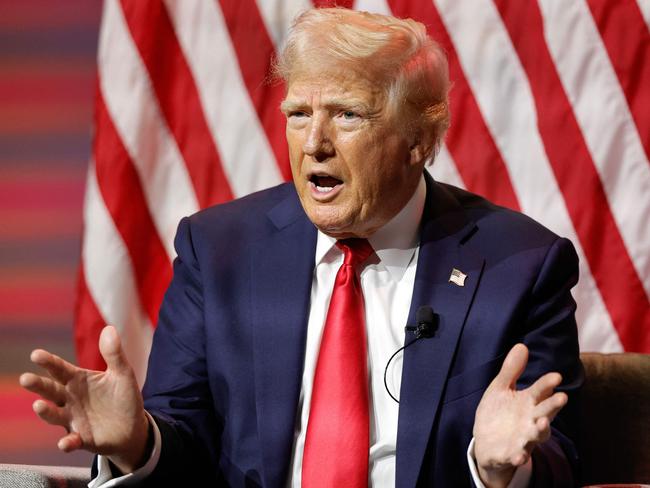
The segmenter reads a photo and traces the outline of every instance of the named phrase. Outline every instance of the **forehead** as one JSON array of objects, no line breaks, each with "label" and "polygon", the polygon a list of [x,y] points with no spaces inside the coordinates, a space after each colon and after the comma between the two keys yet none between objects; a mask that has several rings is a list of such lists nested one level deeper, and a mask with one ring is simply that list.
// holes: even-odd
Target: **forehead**
[{"label": "forehead", "polygon": [[286,100],[300,102],[313,103],[316,96],[318,103],[326,103],[331,99],[355,99],[371,105],[385,104],[385,92],[384,87],[352,70],[334,70],[320,71],[312,70],[299,72],[290,78],[288,85]]}]

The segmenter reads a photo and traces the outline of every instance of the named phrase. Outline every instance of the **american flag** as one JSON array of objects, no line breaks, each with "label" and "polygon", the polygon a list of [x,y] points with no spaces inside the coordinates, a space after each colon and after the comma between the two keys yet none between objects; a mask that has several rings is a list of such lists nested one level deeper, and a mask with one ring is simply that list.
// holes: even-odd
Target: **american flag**
[{"label": "american flag", "polygon": [[[499,204],[523,211],[575,244],[580,260],[581,279],[574,291],[582,350],[650,352],[650,0],[347,0],[337,5],[420,20],[445,49],[450,62],[452,127],[431,170],[435,178],[479,193]],[[158,309],[172,273],[173,239],[178,220],[204,207],[244,195],[290,179],[283,118],[278,108],[286,87],[269,81],[272,57],[281,49],[291,20],[299,11],[331,2],[297,0],[105,0],[98,56],[98,83],[95,106],[95,141],[88,173],[75,334],[79,363],[89,368],[104,367],[96,346],[99,332],[105,323],[118,326],[128,355],[142,382]]]}]

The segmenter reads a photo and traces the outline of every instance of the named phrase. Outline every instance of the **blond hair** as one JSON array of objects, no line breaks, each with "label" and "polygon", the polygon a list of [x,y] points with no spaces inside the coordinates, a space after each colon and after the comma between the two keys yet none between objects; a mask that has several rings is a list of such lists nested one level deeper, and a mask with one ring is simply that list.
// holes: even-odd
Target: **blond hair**
[{"label": "blond hair", "polygon": [[449,124],[448,92],[450,87],[446,55],[440,46],[428,36],[424,25],[411,19],[406,19],[339,8],[308,9],[294,20],[285,45],[276,63],[276,74],[289,84],[293,76],[297,75],[303,66],[326,65],[333,62],[370,80],[377,80],[384,87],[390,107],[397,111],[406,111],[415,115],[416,122],[409,129],[417,129],[429,133],[433,140],[432,155],[438,150]]}]

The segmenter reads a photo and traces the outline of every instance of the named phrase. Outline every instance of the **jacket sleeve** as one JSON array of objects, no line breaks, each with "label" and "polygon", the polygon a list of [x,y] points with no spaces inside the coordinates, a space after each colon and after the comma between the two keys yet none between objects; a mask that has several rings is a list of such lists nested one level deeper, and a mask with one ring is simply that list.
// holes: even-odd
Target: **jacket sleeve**
[{"label": "jacket sleeve", "polygon": [[550,247],[531,292],[531,304],[526,323],[523,342],[528,346],[530,352],[528,365],[518,384],[518,388],[524,388],[532,384],[545,373],[556,371],[562,375],[563,381],[557,390],[567,392],[569,401],[552,423],[552,434],[548,441],[535,447],[532,453],[533,465],[532,487],[563,487],[576,486],[579,482],[578,457],[574,443],[580,389],[584,381],[584,372],[580,361],[575,313],[576,305],[569,291],[578,281],[578,259],[572,244],[566,239],[558,239]]},{"label": "jacket sleeve", "polygon": [[204,301],[201,274],[192,237],[190,220],[186,218],[180,222],[175,242],[175,247],[178,255],[173,264],[174,271],[172,280],[163,301],[149,359],[147,377],[143,391],[145,408],[153,417],[161,433],[161,449],[159,461],[155,469],[142,486],[200,485],[207,484],[214,486],[219,484],[217,460],[222,421],[214,409],[212,395],[208,379],[205,349]]}]

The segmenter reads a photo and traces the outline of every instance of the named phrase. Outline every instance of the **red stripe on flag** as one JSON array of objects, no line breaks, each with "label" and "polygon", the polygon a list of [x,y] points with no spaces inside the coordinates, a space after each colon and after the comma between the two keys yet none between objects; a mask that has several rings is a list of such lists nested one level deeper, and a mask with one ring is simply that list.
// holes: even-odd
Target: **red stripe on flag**
[{"label": "red stripe on flag", "polygon": [[449,62],[450,77],[453,82],[453,87],[450,93],[451,115],[452,124],[446,138],[446,143],[463,181],[468,190],[483,195],[497,204],[518,210],[519,204],[507,168],[501,155],[484,120],[461,66],[452,41],[437,10],[430,1],[388,0],[392,11],[398,17],[409,17],[417,19],[425,24],[430,35],[446,49]]},{"label": "red stripe on flag", "polygon": [[563,87],[544,38],[542,17],[536,2],[509,2],[505,0],[494,0],[527,74],[534,97],[539,121],[538,125],[547,154],[588,261],[592,272],[625,350],[629,351],[650,352],[650,336],[646,333],[650,326],[650,304],[623,242],[607,202],[606,195]]},{"label": "red stripe on flag", "polygon": [[151,217],[140,181],[133,164],[117,133],[100,93],[98,92],[95,107],[95,122],[97,129],[94,152],[98,185],[107,208],[126,246],[130,256],[139,297],[143,307],[152,323],[157,324],[158,311],[165,291],[171,279],[172,273],[171,265]]},{"label": "red stripe on flag", "polygon": [[255,0],[218,0],[237,56],[243,79],[260,121],[264,129],[282,175],[285,180],[291,180],[291,175],[285,131],[286,121],[279,108],[285,94],[284,83],[272,82],[272,61],[275,55],[275,49],[259,11]]},{"label": "red stripe on flag", "polygon": [[77,290],[77,295],[75,307],[75,326],[74,330],[77,361],[80,367],[102,371],[106,369],[106,364],[99,352],[98,343],[100,334],[106,323],[98,309],[86,285],[84,269],[81,264],[78,275]]},{"label": "red stripe on flag", "polygon": [[610,59],[624,92],[648,160],[650,160],[650,33],[638,5],[635,0],[588,0],[588,4],[603,40]]},{"label": "red stripe on flag", "polygon": [[214,204],[231,200],[233,196],[222,166],[218,152],[207,125],[198,92],[192,75],[175,34],[168,12],[160,0],[121,0],[123,11],[132,36],[148,72],[162,111],[182,154],[195,190],[201,208]]}]

